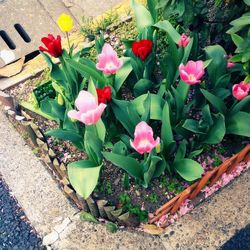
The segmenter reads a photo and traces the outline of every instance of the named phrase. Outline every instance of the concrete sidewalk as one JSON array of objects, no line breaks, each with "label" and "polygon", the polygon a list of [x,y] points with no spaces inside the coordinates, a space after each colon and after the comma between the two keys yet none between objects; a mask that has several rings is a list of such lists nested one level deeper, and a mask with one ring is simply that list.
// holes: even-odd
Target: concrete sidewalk
[{"label": "concrete sidewalk", "polygon": [[110,234],[103,225],[98,225],[80,221],[79,218],[78,210],[72,206],[62,193],[57,184],[51,177],[45,168],[33,153],[9,122],[3,113],[0,111],[0,172],[8,185],[24,210],[27,216],[36,230],[44,240],[45,244],[51,245],[52,249],[63,249],[67,250],[88,249],[92,250],[97,249],[115,249],[134,250],[145,249],[149,250],[154,249],[160,250],[183,249],[217,249],[221,246],[240,229],[246,226],[249,221],[249,208],[250,198],[248,194],[249,187],[250,173],[245,173],[240,177],[213,197],[196,208],[190,214],[185,216],[175,224],[167,228],[165,234],[160,237],[155,237],[143,233],[124,231],[120,231],[115,234]]}]

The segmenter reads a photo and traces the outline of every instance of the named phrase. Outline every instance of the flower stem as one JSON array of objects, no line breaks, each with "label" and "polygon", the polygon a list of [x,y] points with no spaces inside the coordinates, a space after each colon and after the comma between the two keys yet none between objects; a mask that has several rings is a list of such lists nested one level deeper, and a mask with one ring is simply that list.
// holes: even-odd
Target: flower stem
[{"label": "flower stem", "polygon": [[68,32],[66,32],[67,41],[68,43],[69,51],[70,53],[70,42]]}]

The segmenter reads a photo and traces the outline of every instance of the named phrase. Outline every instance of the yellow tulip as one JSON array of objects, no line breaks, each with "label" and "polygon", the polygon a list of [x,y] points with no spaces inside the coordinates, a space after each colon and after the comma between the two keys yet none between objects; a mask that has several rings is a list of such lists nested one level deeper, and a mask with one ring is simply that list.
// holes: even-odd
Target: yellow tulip
[{"label": "yellow tulip", "polygon": [[69,32],[72,28],[73,24],[73,20],[71,19],[70,15],[64,14],[65,13],[61,14],[57,20],[57,23],[60,29],[64,32]]}]

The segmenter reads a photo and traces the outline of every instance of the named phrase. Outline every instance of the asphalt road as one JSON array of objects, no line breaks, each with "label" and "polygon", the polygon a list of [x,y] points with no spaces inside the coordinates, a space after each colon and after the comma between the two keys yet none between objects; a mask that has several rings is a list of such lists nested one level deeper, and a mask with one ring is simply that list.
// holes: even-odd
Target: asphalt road
[{"label": "asphalt road", "polygon": [[27,218],[15,199],[11,196],[10,191],[7,186],[1,178],[0,175],[0,249],[3,250],[45,250],[46,248],[41,245],[41,240],[36,233],[29,223]]},{"label": "asphalt road", "polygon": [[250,225],[249,223],[246,227],[240,230],[228,241],[222,246],[220,250],[250,250]]}]

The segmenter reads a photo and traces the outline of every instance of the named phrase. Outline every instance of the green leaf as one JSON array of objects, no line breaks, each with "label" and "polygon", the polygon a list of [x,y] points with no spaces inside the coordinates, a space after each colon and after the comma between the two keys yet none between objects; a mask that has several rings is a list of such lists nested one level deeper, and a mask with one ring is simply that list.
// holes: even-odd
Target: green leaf
[{"label": "green leaf", "polygon": [[212,144],[216,144],[221,142],[224,137],[226,132],[225,121],[224,117],[223,115],[219,113],[219,114],[214,116],[216,117],[213,124],[210,128],[208,132],[204,141],[203,142],[203,143]]},{"label": "green leaf", "polygon": [[229,116],[233,116],[236,112],[237,113],[242,110],[245,106],[250,105],[250,95],[246,97],[237,103],[230,109]]},{"label": "green leaf", "polygon": [[146,28],[153,25],[154,23],[153,17],[152,17],[150,13],[143,5],[139,4],[134,0],[130,0],[132,9],[133,8],[135,16],[136,21],[136,25],[139,32],[141,32]]},{"label": "green leaf", "polygon": [[96,165],[100,165],[102,161],[102,148],[103,144],[101,140],[99,139],[98,134],[94,125],[90,126],[86,126],[84,138],[84,144],[86,151],[89,157],[92,162],[95,162]]},{"label": "green leaf", "polygon": [[146,93],[151,89],[153,85],[152,81],[151,81],[147,79],[140,79],[134,86],[134,93],[136,97]]},{"label": "green leaf", "polygon": [[86,221],[96,223],[98,223],[97,219],[91,214],[86,212],[81,212],[80,215],[80,220],[82,221]]},{"label": "green leaf", "polygon": [[116,154],[123,155],[125,156],[127,153],[127,148],[126,144],[121,141],[120,141],[116,143],[115,144],[113,148],[112,153]]},{"label": "green leaf", "polygon": [[154,175],[157,165],[158,162],[162,160],[160,157],[156,156],[152,156],[150,160],[150,166],[149,164],[148,169],[144,174],[144,187],[146,187],[147,188],[150,182]]},{"label": "green leaf", "polygon": [[50,116],[55,117],[54,120],[57,120],[58,123],[60,119],[62,122],[64,119],[65,111],[65,107],[58,104],[56,100],[52,99],[50,99],[46,98],[40,102],[40,108],[42,112],[48,114]]},{"label": "green leaf", "polygon": [[220,113],[225,114],[227,111],[226,105],[224,103],[220,98],[210,93],[206,90],[202,89],[200,89],[202,93],[211,105],[219,111]]},{"label": "green leaf", "polygon": [[183,125],[182,124],[183,129],[184,127],[185,129],[197,134],[205,134],[205,133],[200,126],[199,121],[192,119],[186,119]]},{"label": "green leaf", "polygon": [[98,166],[93,162],[88,160],[83,160],[71,163],[67,166],[68,172],[69,180],[71,184],[78,194],[85,199],[87,199],[91,194],[97,185],[100,171],[102,165]]},{"label": "green leaf", "polygon": [[246,5],[250,6],[250,0],[244,0],[244,1]]},{"label": "green leaf", "polygon": [[142,180],[143,182],[143,166],[139,163],[133,158],[128,156],[125,156],[107,152],[103,152],[103,156],[109,161],[113,163],[115,165],[121,168],[127,172],[132,176],[139,180]]},{"label": "green leaf", "polygon": [[229,116],[226,122],[226,133],[228,134],[232,134],[244,136],[250,137],[250,115],[249,113],[240,111],[241,112],[236,113],[233,115]]},{"label": "green leaf", "polygon": [[68,140],[74,142],[82,141],[83,140],[83,136],[79,135],[77,132],[68,130],[60,129],[52,129],[54,130],[50,130],[45,133],[48,136],[52,136],[59,139],[64,140]]},{"label": "green leaf", "polygon": [[175,160],[173,161],[181,160],[179,159],[184,159],[186,154],[186,143],[185,141],[181,143],[178,148],[177,152],[175,156]]},{"label": "green leaf", "polygon": [[123,61],[123,65],[116,73],[115,78],[114,87],[116,91],[117,92],[118,92],[131,72],[132,71],[132,67],[130,62],[130,58],[125,57],[120,59],[124,60]]},{"label": "green leaf", "polygon": [[180,35],[172,25],[169,21],[165,20],[163,21],[161,21],[155,24],[154,26],[162,30],[163,30],[169,34],[173,41],[174,41],[177,45],[180,38]]},{"label": "green leaf", "polygon": [[157,12],[156,8],[157,0],[147,0],[147,6],[150,12],[152,17],[153,17],[154,22],[158,21],[157,20]]},{"label": "green leaf", "polygon": [[87,73],[88,74],[95,80],[98,81],[99,85],[101,85],[103,88],[106,82],[107,81],[105,77],[104,77],[96,70],[89,66],[89,65],[74,61],[75,60],[67,59],[67,63],[77,71],[81,74],[84,75]]},{"label": "green leaf", "polygon": [[173,137],[172,129],[170,119],[169,110],[169,106],[167,101],[166,100],[164,107],[163,106],[162,117],[161,135],[161,140],[163,141],[163,145],[164,151],[166,150],[169,145],[173,142],[174,142]]},{"label": "green leaf", "polygon": [[112,101],[112,108],[117,120],[119,121],[131,136],[133,136],[134,130],[136,125],[141,121],[136,109],[134,105],[130,102],[129,101],[117,100],[113,98]]},{"label": "green leaf", "polygon": [[231,37],[236,46],[239,47],[242,42],[244,42],[244,39],[238,35],[236,34],[232,34]]},{"label": "green leaf", "polygon": [[[151,105],[150,106],[150,119],[155,120],[161,120],[162,118],[162,106],[164,102],[162,98],[158,95],[154,94],[150,94]],[[132,103],[137,111],[139,115],[143,115],[145,111],[144,102],[148,95],[149,94],[145,94],[143,95],[142,95],[133,100]]]},{"label": "green leaf", "polygon": [[118,227],[115,223],[111,222],[107,222],[106,227],[107,230],[112,233],[116,233],[118,229]]},{"label": "green leaf", "polygon": [[27,109],[33,112],[46,118],[46,119],[53,120],[57,120],[56,117],[50,115],[43,112],[42,111],[38,106],[38,105],[39,104],[35,105],[32,103],[27,102],[23,101],[22,102],[21,100],[20,105],[26,109]]},{"label": "green leaf", "polygon": [[102,120],[103,119],[99,119],[99,120],[96,124],[96,128],[99,139],[103,142],[105,141],[106,131],[105,125],[104,124]]},{"label": "green leaf", "polygon": [[183,178],[188,181],[193,181],[197,179],[201,178],[202,175],[204,171],[200,164],[193,160],[189,159],[179,159],[181,160],[177,160],[173,163],[173,167],[179,175]]},{"label": "green leaf", "polygon": [[227,67],[226,69],[227,64],[227,60],[225,59],[226,51],[219,45],[212,45],[214,46],[209,46],[205,48],[206,56],[207,54],[207,59],[212,59],[212,62],[208,65],[207,70],[212,83],[213,84],[215,84],[219,78],[227,72]]}]

